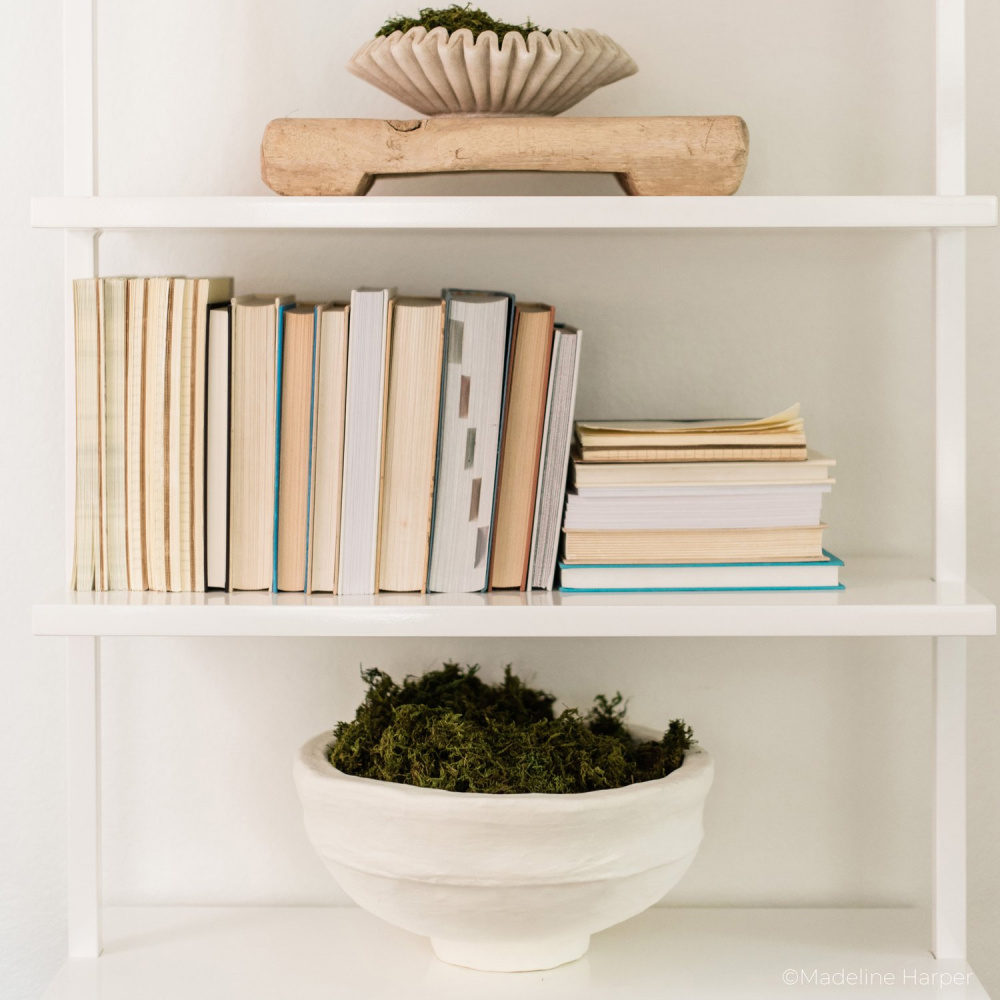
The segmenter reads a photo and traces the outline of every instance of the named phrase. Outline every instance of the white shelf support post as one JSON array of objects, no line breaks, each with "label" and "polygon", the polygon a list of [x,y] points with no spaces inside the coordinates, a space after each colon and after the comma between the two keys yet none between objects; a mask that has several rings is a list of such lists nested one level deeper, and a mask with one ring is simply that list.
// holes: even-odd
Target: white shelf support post
[{"label": "white shelf support post", "polygon": [[[68,947],[70,958],[96,957],[101,953],[100,704],[99,638],[75,637],[67,640],[68,852]],[[92,196],[96,194],[96,158],[95,135],[96,104],[94,0],[64,0],[64,185],[66,196]],[[97,275],[96,234],[92,232],[66,232],[64,250],[64,293],[66,297],[65,369],[66,373],[66,529],[67,581],[72,568],[75,508],[75,349],[71,280]]]},{"label": "white shelf support post", "polygon": [[[962,230],[941,230],[934,233],[934,314],[936,369],[936,447],[935,578],[939,583],[964,585],[966,574],[966,240]],[[960,636],[934,639],[934,790],[932,951],[938,959],[965,959],[966,950],[966,705],[967,701],[966,640]],[[966,179],[965,108],[965,0],[936,0],[936,194],[964,196]]]},{"label": "white shelf support post", "polygon": [[100,688],[100,639],[93,637],[68,638],[68,722],[67,726],[68,846],[68,951],[71,958],[97,957],[101,950]]}]

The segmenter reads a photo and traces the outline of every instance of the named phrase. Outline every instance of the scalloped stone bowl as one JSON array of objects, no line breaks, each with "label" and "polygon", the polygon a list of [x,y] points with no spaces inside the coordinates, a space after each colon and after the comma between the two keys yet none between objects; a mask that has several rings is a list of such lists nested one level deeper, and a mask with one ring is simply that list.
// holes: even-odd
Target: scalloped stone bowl
[{"label": "scalloped stone bowl", "polygon": [[[685,874],[701,843],[703,806],[713,778],[713,762],[705,751],[690,752],[681,767],[664,778],[615,789],[575,794],[495,794],[459,793],[349,776],[335,769],[327,759],[328,733],[308,741],[296,757],[294,773],[310,841],[346,893],[363,908],[400,928],[429,937],[436,955],[445,962],[480,970],[517,971],[548,969],[583,956],[591,935],[639,913],[657,902]],[[657,736],[635,726],[632,733],[645,740]]]},{"label": "scalloped stone bowl", "polygon": [[414,27],[405,33],[397,32],[367,41],[348,63],[349,71],[425,115],[461,114],[476,115],[559,115],[598,88],[638,72],[635,62],[616,42],[593,29],[529,33],[527,40],[518,32],[507,32],[501,44],[495,32],[487,31],[474,38],[469,28],[449,32],[444,28]]}]

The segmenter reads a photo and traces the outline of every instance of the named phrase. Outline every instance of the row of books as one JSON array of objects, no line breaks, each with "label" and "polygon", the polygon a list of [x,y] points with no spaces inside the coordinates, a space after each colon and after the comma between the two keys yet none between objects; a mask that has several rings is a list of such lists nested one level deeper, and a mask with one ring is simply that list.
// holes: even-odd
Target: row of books
[{"label": "row of books", "polygon": [[841,589],[838,569],[843,563],[823,548],[822,499],[831,490],[833,460],[809,450],[798,405],[773,416],[754,420],[577,422],[565,518],[565,547],[560,569],[561,589],[571,591],[613,591]]},{"label": "row of books", "polygon": [[233,296],[232,278],[119,278],[75,281],[77,441],[76,530],[73,585],[76,589],[187,591],[210,589],[298,591],[361,595],[379,592],[474,592],[489,589],[552,589],[556,569],[577,383],[580,331],[556,322],[550,305],[517,303],[509,293],[449,290],[434,298],[398,297],[392,289],[355,289],[347,302],[303,305],[286,296]]}]

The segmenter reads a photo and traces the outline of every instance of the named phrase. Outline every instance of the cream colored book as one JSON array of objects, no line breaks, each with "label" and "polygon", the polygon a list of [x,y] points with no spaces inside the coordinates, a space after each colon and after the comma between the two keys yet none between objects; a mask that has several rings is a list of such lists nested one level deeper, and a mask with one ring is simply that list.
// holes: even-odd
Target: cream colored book
[{"label": "cream colored book", "polygon": [[233,294],[233,279],[229,277],[195,279],[194,285],[194,310],[190,360],[187,370],[188,381],[184,389],[190,401],[190,417],[187,428],[188,440],[188,476],[190,503],[186,536],[188,547],[186,589],[200,592],[206,590],[206,542],[205,527],[206,489],[207,379],[209,310],[211,306],[230,302]]},{"label": "cream colored book", "polygon": [[231,400],[229,586],[231,590],[266,590],[272,587],[274,554],[274,502],[276,458],[277,334],[280,310],[292,303],[291,297],[243,296],[233,299],[231,350]]},{"label": "cream colored book", "polygon": [[443,340],[444,303],[441,299],[417,298],[396,298],[390,305],[385,427],[380,512],[377,584],[380,591],[403,592],[425,591],[426,583],[437,439]]},{"label": "cream colored book", "polygon": [[145,526],[143,466],[143,418],[145,343],[146,278],[130,278],[127,285],[126,362],[125,470],[126,544],[128,588],[139,592],[146,589],[145,562]]},{"label": "cream colored book", "polygon": [[501,447],[490,566],[489,589],[526,589],[539,468],[539,459],[544,425],[553,340],[555,311],[551,306],[540,304],[517,304],[510,351],[510,373]]},{"label": "cream colored book", "polygon": [[280,420],[277,509],[277,532],[275,577],[277,591],[302,592],[306,587],[307,548],[310,486],[313,363],[315,334],[315,305],[299,305],[285,309],[280,351]]},{"label": "cream colored book", "polygon": [[105,589],[115,591],[128,590],[128,566],[126,536],[126,475],[125,468],[127,349],[126,332],[128,308],[126,278],[111,277],[101,280],[101,313],[104,380],[102,457],[103,547],[106,570]]},{"label": "cream colored book", "polygon": [[835,460],[810,450],[806,459],[796,462],[726,462],[600,463],[573,462],[571,483],[580,491],[613,487],[650,487],[664,485],[740,484],[751,485],[814,482],[831,482],[829,473],[835,464]]},{"label": "cream colored book", "polygon": [[782,527],[774,528],[617,531],[564,531],[565,563],[590,564],[740,563],[761,562],[785,562],[819,560],[823,558],[822,536],[825,525],[805,527]]},{"label": "cream colored book", "polygon": [[310,509],[310,549],[308,561],[308,591],[337,593],[338,561],[338,543],[340,528],[347,366],[349,305],[330,303],[316,308],[317,339],[315,373],[312,490]]},{"label": "cream colored book", "polygon": [[799,414],[799,403],[771,417],[742,420],[689,420],[577,421],[576,436],[583,449],[618,448],[630,450],[643,448],[751,446],[805,446],[804,423]]},{"label": "cream colored book", "polygon": [[173,307],[168,341],[167,430],[168,442],[167,465],[167,494],[168,588],[172,593],[190,590],[192,585],[191,546],[192,513],[191,509],[192,387],[191,366],[193,349],[195,280],[185,278],[175,278],[172,287]]},{"label": "cream colored book", "polygon": [[207,356],[205,526],[205,589],[226,589],[228,575],[229,466],[230,462],[230,329],[231,309],[229,305],[209,309]]},{"label": "cream colored book", "polygon": [[73,589],[89,591],[101,588],[101,423],[101,361],[99,283],[97,279],[77,279],[73,283],[74,325],[76,385],[76,465],[74,550],[72,584]]},{"label": "cream colored book", "polygon": [[797,446],[713,446],[651,447],[631,448],[619,447],[605,448],[601,447],[575,448],[573,454],[574,460],[579,463],[701,463],[740,462],[795,462],[807,459],[808,451],[804,444]]},{"label": "cream colored book", "polygon": [[175,305],[172,293],[173,278],[157,277],[148,279],[146,289],[144,408],[143,439],[143,466],[144,472],[146,579],[148,589],[154,591],[168,591],[168,559],[166,514],[168,434],[168,336],[173,328],[172,311]]}]

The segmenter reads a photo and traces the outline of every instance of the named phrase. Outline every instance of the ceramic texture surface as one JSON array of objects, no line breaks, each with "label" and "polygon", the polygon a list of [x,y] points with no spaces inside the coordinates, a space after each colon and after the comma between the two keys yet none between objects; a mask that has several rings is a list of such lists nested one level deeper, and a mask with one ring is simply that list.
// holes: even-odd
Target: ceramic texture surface
[{"label": "ceramic texture surface", "polygon": [[[520,971],[549,968],[579,958],[587,949],[590,935],[635,915],[657,902],[685,874],[701,843],[703,807],[713,776],[713,762],[705,751],[690,752],[681,768],[664,778],[615,789],[568,795],[458,793],[349,776],[333,768],[325,754],[331,735],[323,734],[306,743],[295,760],[294,773],[310,841],[347,894],[365,909],[401,928],[430,937],[437,956],[448,963],[492,971]],[[635,727],[633,733],[644,740],[658,735]]]},{"label": "ceramic texture surface", "polygon": [[638,72],[632,58],[612,39],[592,29],[530,33],[526,38],[517,32],[507,32],[501,44],[496,33],[487,30],[475,38],[467,28],[448,33],[447,29],[415,27],[406,32],[377,37],[364,44],[348,63],[348,70],[424,115],[460,114],[527,115],[556,115],[573,106],[596,89]]}]

